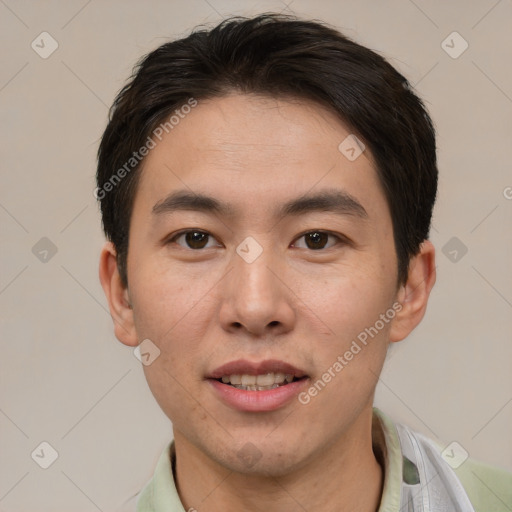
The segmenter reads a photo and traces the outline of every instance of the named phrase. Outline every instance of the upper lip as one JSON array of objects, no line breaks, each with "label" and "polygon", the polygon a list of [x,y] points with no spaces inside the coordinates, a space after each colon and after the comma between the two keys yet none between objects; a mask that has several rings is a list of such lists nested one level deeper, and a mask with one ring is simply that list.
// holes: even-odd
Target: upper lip
[{"label": "upper lip", "polygon": [[261,375],[271,373],[282,373],[292,375],[297,378],[303,378],[306,374],[303,370],[299,369],[288,363],[278,360],[266,360],[257,362],[253,362],[246,360],[240,359],[229,362],[217,368],[210,373],[207,378],[215,379],[219,379],[224,376],[235,375]]}]

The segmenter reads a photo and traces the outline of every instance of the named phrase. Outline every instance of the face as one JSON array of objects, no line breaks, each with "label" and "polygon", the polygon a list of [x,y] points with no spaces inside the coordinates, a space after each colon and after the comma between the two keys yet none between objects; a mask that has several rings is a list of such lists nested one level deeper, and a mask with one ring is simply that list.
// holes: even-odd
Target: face
[{"label": "face", "polygon": [[233,95],[201,102],[147,155],[133,206],[128,255],[128,294],[132,306],[134,335],[138,342],[148,339],[160,349],[160,356],[144,369],[149,386],[164,412],[172,421],[176,440],[194,447],[214,461],[231,470],[279,475],[300,467],[343,439],[357,442],[370,416],[376,380],[381,370],[395,319],[397,288],[397,264],[390,213],[368,149],[354,160],[359,149],[350,139],[337,149],[351,132],[332,114],[314,103],[244,95]]}]

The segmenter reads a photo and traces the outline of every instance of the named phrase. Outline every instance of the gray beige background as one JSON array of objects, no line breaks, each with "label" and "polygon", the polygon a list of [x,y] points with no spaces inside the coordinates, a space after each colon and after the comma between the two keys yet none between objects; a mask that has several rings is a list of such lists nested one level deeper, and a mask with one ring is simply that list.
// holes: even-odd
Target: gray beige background
[{"label": "gray beige background", "polygon": [[[153,400],[132,350],[116,341],[96,271],[103,239],[98,208],[93,196],[96,148],[107,118],[107,109],[139,57],[169,39],[185,35],[197,24],[215,22],[228,15],[280,11],[323,19],[385,56],[409,78],[426,102],[438,129],[440,190],[431,238],[437,249],[438,278],[425,320],[409,339],[394,347],[378,387],[376,404],[397,420],[406,423],[445,446],[456,440],[455,455],[467,452],[473,457],[512,470],[512,313],[512,179],[510,155],[512,128],[512,4],[511,0],[451,1],[392,0],[384,1],[224,0],[124,1],[30,1],[0,0],[1,65],[0,70],[0,110],[2,119],[0,213],[1,231],[0,315],[2,331],[0,369],[0,512],[112,511],[146,482],[172,432],[168,421]],[[47,470],[39,466],[51,462],[52,450],[41,442],[48,442],[59,456]]]}]

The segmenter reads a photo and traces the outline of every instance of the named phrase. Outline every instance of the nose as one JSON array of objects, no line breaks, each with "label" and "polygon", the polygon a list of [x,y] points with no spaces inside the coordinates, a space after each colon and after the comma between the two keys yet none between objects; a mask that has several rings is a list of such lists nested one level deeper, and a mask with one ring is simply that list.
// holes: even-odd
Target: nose
[{"label": "nose", "polygon": [[293,305],[293,292],[286,281],[286,274],[276,256],[272,254],[272,249],[265,249],[255,261],[249,262],[243,259],[238,253],[234,253],[233,258],[232,269],[223,281],[222,302],[219,314],[222,327],[228,332],[239,332],[244,331],[253,335],[262,337],[268,335],[276,336],[292,330],[296,317],[296,311]]}]

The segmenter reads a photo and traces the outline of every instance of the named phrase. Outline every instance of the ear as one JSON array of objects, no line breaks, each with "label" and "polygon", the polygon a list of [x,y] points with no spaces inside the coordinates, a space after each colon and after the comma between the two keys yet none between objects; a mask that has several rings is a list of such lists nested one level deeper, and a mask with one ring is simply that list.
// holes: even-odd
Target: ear
[{"label": "ear", "polygon": [[114,322],[114,331],[118,340],[124,344],[131,346],[138,345],[134,322],[133,310],[129,300],[128,288],[124,286],[121,280],[118,268],[117,259],[117,253],[114,246],[111,242],[107,242],[104,246],[101,253],[99,267],[99,278],[108,302],[111,315]]},{"label": "ear", "polygon": [[397,300],[401,305],[402,309],[398,311],[392,323],[390,331],[390,341],[395,342],[400,341],[407,337],[420,322],[424,316],[426,309],[430,293],[436,281],[435,250],[433,245],[430,241],[426,240],[420,245],[420,252],[410,260],[407,281],[398,291]]}]

